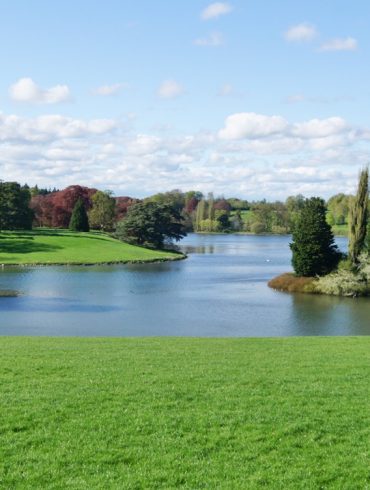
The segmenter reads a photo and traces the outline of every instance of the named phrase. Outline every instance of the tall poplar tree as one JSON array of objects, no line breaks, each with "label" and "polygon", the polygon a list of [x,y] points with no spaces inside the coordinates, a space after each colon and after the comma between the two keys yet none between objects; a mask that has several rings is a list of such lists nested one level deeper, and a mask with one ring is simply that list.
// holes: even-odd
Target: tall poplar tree
[{"label": "tall poplar tree", "polygon": [[196,213],[196,231],[201,231],[201,223],[206,217],[206,202],[203,198],[198,204],[197,206]]},{"label": "tall poplar tree", "polygon": [[369,195],[368,183],[369,175],[368,168],[361,170],[359,179],[358,188],[356,195],[350,206],[349,221],[349,258],[353,264],[357,264],[359,255],[366,245],[365,242],[367,230],[368,210],[368,193]]}]

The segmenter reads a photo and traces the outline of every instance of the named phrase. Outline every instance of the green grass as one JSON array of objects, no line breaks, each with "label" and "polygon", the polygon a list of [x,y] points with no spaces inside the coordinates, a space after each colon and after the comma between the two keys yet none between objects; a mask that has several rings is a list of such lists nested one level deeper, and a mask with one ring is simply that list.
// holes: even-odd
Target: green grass
[{"label": "green grass", "polygon": [[0,264],[75,264],[115,263],[170,260],[181,258],[180,254],[163,251],[152,250],[123,243],[105,234],[97,232],[83,233],[70,232],[66,230],[48,229],[40,229],[35,231],[25,232],[0,232]]},{"label": "green grass", "polygon": [[83,489],[201,488],[244,489],[262,488],[281,489],[361,489],[370,488],[370,338],[202,339],[167,338],[105,339],[2,337],[0,359],[0,487],[6,489],[64,488]]}]

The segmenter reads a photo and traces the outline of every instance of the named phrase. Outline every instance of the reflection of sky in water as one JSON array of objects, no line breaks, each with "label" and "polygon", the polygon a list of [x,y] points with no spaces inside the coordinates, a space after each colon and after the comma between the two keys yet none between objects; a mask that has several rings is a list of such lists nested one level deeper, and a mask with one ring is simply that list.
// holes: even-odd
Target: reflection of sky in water
[{"label": "reflection of sky in water", "polygon": [[[267,287],[267,281],[273,276],[291,269],[290,262],[289,236],[206,235],[191,235],[182,241],[182,248],[190,254],[188,260],[172,263],[142,264],[119,266],[6,268],[0,271],[0,289],[13,289],[21,291],[22,296],[18,298],[0,298],[0,334],[120,336],[143,335],[236,336],[325,335],[369,334],[370,301],[366,299],[354,299],[307,295],[293,295],[275,292]],[[347,239],[339,239],[340,247],[345,248]]]}]

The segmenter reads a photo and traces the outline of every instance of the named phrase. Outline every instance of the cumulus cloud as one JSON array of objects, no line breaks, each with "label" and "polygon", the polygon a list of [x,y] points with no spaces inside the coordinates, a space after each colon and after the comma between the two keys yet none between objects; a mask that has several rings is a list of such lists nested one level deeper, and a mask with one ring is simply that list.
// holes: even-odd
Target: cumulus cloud
[{"label": "cumulus cloud", "polygon": [[328,41],[324,43],[320,46],[320,51],[354,51],[358,48],[358,44],[357,40],[351,37],[346,37],[348,38],[336,38]]},{"label": "cumulus cloud", "polygon": [[312,119],[306,122],[294,124],[292,127],[292,134],[299,137],[304,138],[320,138],[330,136],[334,134],[342,133],[344,131],[349,127],[345,120],[339,117],[332,117],[325,119]]},{"label": "cumulus cloud", "polygon": [[120,92],[125,88],[127,88],[127,85],[122,83],[115,83],[117,84],[108,85],[104,85],[96,88],[92,90],[92,95],[109,96],[116,95]]},{"label": "cumulus cloud", "polygon": [[54,104],[70,100],[71,96],[70,91],[67,85],[57,85],[48,89],[43,89],[36,84],[31,78],[22,78],[9,87],[9,94],[12,99],[19,102],[37,103]]},{"label": "cumulus cloud", "polygon": [[287,121],[282,116],[268,116],[257,114],[252,112],[250,113],[237,113],[227,117],[225,123],[225,127],[219,131],[219,138],[227,140],[232,140],[248,138],[262,137],[283,131],[288,125]]},{"label": "cumulus cloud", "polygon": [[317,37],[318,33],[316,29],[312,24],[306,23],[301,23],[290,27],[284,34],[284,38],[289,42],[307,42],[311,41]]},{"label": "cumulus cloud", "polygon": [[165,80],[160,86],[157,93],[160,98],[166,99],[170,99],[175,98],[183,94],[185,91],[182,85],[176,81],[174,80]]},{"label": "cumulus cloud", "polygon": [[0,141],[39,142],[44,142],[57,139],[68,138],[84,138],[93,135],[99,135],[109,133],[115,129],[117,125],[115,121],[110,119],[95,119],[88,121],[57,115],[45,115],[34,118],[26,118],[14,115],[5,116],[7,115],[0,114]]},{"label": "cumulus cloud", "polygon": [[220,46],[224,44],[224,41],[222,33],[218,32],[212,32],[214,33],[210,33],[207,37],[199,38],[195,39],[192,43],[198,46],[205,46],[216,47]]},{"label": "cumulus cloud", "polygon": [[230,13],[233,9],[233,8],[229,3],[223,2],[216,2],[209,5],[203,10],[201,14],[201,18],[204,20],[208,20],[220,17],[221,16]]},{"label": "cumulus cloud", "polygon": [[75,182],[103,189],[110,188],[118,194],[132,195],[140,197],[156,192],[177,188],[199,190],[204,192],[213,191],[217,194],[234,195],[251,199],[266,198],[271,199],[284,198],[293,192],[328,196],[338,192],[352,192],[356,186],[358,169],[366,163],[368,156],[366,147],[370,139],[370,130],[353,126],[339,116],[305,121],[288,121],[282,117],[251,113],[230,114],[220,132],[199,132],[184,134],[172,133],[160,136],[147,132],[136,132],[124,122],[107,119],[76,119],[55,114],[31,118],[14,115],[0,114],[0,166],[2,178],[46,186],[63,187]]}]

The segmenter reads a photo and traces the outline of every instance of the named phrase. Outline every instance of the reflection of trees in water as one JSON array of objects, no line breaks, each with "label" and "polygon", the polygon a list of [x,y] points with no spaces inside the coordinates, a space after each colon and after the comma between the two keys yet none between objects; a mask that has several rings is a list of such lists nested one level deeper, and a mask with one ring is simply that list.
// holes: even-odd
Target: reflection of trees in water
[{"label": "reflection of trees in water", "polygon": [[215,246],[213,245],[200,245],[198,246],[185,246],[181,247],[181,250],[186,254],[196,253],[199,254],[214,254],[215,252]]},{"label": "reflection of trees in water", "polygon": [[342,298],[326,295],[296,294],[292,294],[292,323],[296,329],[294,334],[301,335],[370,335],[370,329],[369,318],[370,316],[370,301],[366,298]]}]

